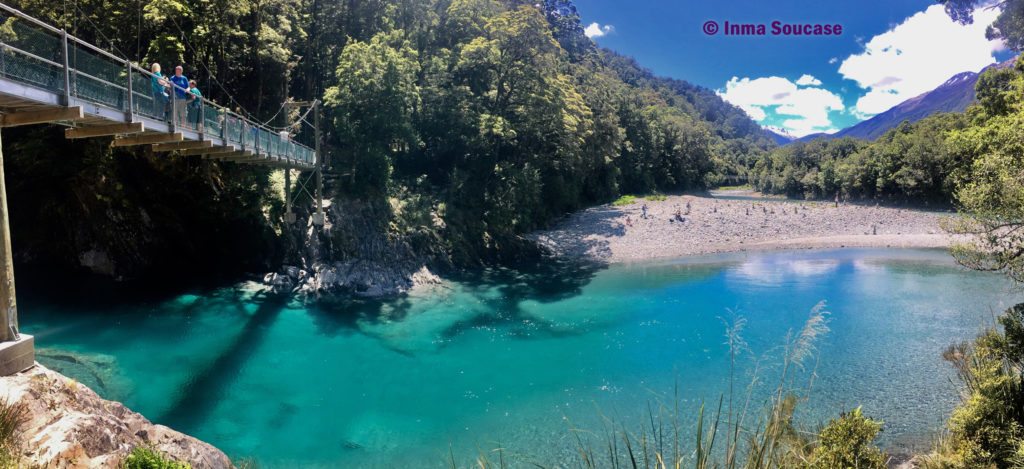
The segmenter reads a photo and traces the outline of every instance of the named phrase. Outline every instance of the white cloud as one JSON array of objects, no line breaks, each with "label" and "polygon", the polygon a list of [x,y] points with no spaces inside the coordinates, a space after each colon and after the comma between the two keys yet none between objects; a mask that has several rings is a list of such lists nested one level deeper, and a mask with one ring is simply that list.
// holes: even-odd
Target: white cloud
[{"label": "white cloud", "polygon": [[797,85],[806,86],[819,86],[823,83],[813,76],[808,74],[803,74],[796,82]]},{"label": "white cloud", "polygon": [[838,63],[839,59],[836,57],[831,57],[828,61],[829,64],[833,64]]},{"label": "white cloud", "polygon": [[856,82],[868,92],[858,100],[851,112],[857,115],[871,115],[886,111],[894,105],[935,88],[954,75],[966,71],[977,71],[994,62],[993,52],[1005,47],[1003,41],[990,41],[985,38],[985,29],[1000,14],[998,9],[981,8],[974,12],[975,22],[970,25],[961,25],[951,20],[940,5],[934,5],[907,19],[902,23],[866,42],[862,53],[849,56],[840,65],[839,74]]},{"label": "white cloud", "polygon": [[594,22],[587,26],[584,30],[585,35],[589,38],[596,38],[601,37],[614,32],[614,27],[611,25],[603,25],[603,26],[596,22]]},{"label": "white cloud", "polygon": [[811,86],[797,86],[802,82],[809,83],[818,81],[810,75],[805,75],[795,82],[782,77],[740,78],[734,77],[726,83],[725,91],[719,91],[719,95],[727,101],[741,108],[756,121],[763,121],[767,116],[766,109],[774,107],[774,113],[785,118],[779,125],[788,133],[798,137],[819,132],[831,132],[835,130],[828,113],[844,109],[841,98],[827,89]]}]

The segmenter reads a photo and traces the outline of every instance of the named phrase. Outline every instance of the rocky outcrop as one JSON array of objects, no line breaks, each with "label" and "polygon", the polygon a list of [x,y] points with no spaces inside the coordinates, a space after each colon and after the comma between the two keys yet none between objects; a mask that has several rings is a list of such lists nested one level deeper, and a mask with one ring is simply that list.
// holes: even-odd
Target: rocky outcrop
[{"label": "rocky outcrop", "polygon": [[307,298],[328,294],[348,294],[366,297],[379,297],[403,294],[418,286],[440,283],[440,278],[431,271],[431,265],[448,265],[435,227],[407,226],[403,218],[384,199],[364,201],[347,199],[326,200],[327,223],[322,229],[309,223],[292,228],[291,235],[293,265],[285,265],[279,271],[266,274],[262,282],[276,292],[291,292]]},{"label": "rocky outcrop", "polygon": [[405,293],[420,285],[439,284],[441,279],[424,266],[419,266],[419,270],[413,270],[416,266],[400,267],[386,267],[375,263],[360,261],[346,261],[329,264],[316,264],[313,275],[301,286],[300,291],[307,294],[334,293],[347,293],[369,297],[391,296]]},{"label": "rocky outcrop", "polygon": [[0,399],[6,398],[9,404],[20,403],[28,408],[29,421],[22,427],[22,455],[27,465],[54,468],[117,468],[132,449],[138,446],[147,446],[176,460],[190,463],[195,468],[231,468],[232,464],[226,455],[211,445],[161,425],[155,425],[139,414],[116,402],[104,400],[89,388],[41,365],[37,364],[32,368],[12,376],[0,378]]},{"label": "rocky outcrop", "polygon": [[408,265],[398,266],[390,266],[372,262],[356,260],[336,262],[332,264],[318,263],[314,264],[312,273],[293,266],[284,266],[280,272],[267,273],[263,279],[263,283],[276,293],[292,293],[305,298],[312,298],[324,294],[349,294],[366,297],[384,297],[407,293],[418,286],[439,284],[442,280],[425,266]]}]

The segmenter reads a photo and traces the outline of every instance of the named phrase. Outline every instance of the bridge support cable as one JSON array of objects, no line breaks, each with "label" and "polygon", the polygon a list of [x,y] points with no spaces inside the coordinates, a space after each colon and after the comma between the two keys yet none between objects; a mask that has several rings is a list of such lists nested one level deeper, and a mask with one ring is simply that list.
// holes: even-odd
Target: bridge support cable
[{"label": "bridge support cable", "polygon": [[293,199],[291,194],[292,190],[291,177],[291,170],[287,168],[284,169],[285,183],[285,199],[286,211],[284,217],[284,221],[289,224],[296,222],[296,215],[293,211]]},{"label": "bridge support cable", "polygon": [[320,100],[314,100],[313,105],[314,109],[315,135],[316,175],[317,182],[316,191],[316,195],[317,211],[313,218],[314,225],[323,226],[325,223],[325,217],[323,209],[323,177],[322,173],[324,164],[322,154],[321,117]]},{"label": "bridge support cable", "polygon": [[[324,226],[326,219],[324,210],[323,195],[323,175],[324,163],[322,141],[321,123],[322,103],[318,98],[312,101],[298,101],[284,103],[288,106],[295,107],[303,107],[308,106],[311,108],[302,116],[297,123],[303,122],[307,113],[312,112],[314,116],[314,123],[313,125],[315,133],[314,154],[314,165],[312,177],[315,177],[316,184],[314,188],[314,193],[310,195],[315,203],[315,211],[312,216],[312,223],[316,226]],[[299,188],[309,194],[306,184],[308,183],[308,177],[306,182],[299,181]]]}]

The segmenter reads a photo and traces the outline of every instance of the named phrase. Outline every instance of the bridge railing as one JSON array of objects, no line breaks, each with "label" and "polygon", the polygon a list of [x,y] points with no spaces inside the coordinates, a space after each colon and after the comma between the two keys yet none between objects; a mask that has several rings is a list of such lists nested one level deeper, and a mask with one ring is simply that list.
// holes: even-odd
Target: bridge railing
[{"label": "bridge railing", "polygon": [[178,99],[176,91],[184,92],[186,97],[192,96],[187,90],[170,83],[169,76],[161,78],[136,65],[0,2],[0,76],[20,83],[64,96],[66,106],[72,98],[124,112],[128,120],[137,115],[168,123],[172,129],[190,129],[203,135],[219,137],[227,144],[246,150],[277,157],[291,162],[311,166],[315,164],[315,155],[312,149],[283,137],[272,129],[242,116],[205,98],[196,97],[186,103],[183,116],[173,104]]}]

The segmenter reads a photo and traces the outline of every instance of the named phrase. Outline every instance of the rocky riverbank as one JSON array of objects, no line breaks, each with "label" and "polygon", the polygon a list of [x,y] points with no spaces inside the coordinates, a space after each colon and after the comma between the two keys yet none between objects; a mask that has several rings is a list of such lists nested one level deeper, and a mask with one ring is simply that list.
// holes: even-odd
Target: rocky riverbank
[{"label": "rocky riverbank", "polygon": [[[955,239],[941,229],[941,221],[956,214],[949,212],[937,212],[865,205],[794,201],[774,198],[729,198],[733,194],[671,196],[655,201],[638,199],[633,203],[621,206],[603,205],[573,214],[549,230],[535,233],[530,237],[559,255],[608,262],[625,262],[713,253],[752,250],[850,247],[946,247]],[[648,209],[646,219],[642,209],[645,203]]]},{"label": "rocky riverbank", "polygon": [[104,400],[86,386],[37,364],[32,368],[12,376],[0,378],[0,399],[7,399],[7,403],[27,406],[28,420],[20,429],[21,464],[31,467],[70,468],[118,468],[126,456],[137,446],[147,446],[176,460],[189,463],[194,468],[233,468],[228,457],[215,447],[162,425],[156,425],[117,402]]}]

